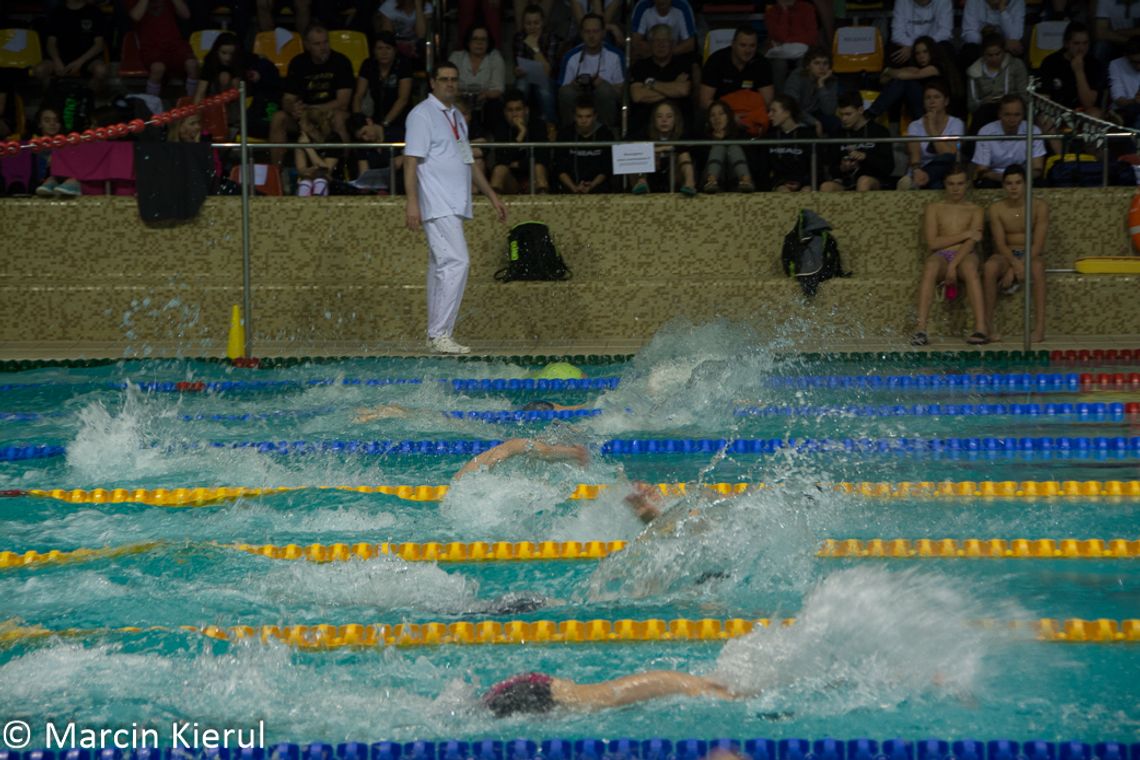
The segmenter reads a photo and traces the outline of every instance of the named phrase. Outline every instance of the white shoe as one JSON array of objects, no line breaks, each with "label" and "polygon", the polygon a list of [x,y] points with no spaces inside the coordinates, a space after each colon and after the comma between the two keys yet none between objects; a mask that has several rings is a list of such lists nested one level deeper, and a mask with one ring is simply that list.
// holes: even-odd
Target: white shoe
[{"label": "white shoe", "polygon": [[449,336],[444,335],[433,338],[428,338],[427,343],[429,349],[437,353],[448,354],[466,354],[470,353],[470,348],[457,343]]}]

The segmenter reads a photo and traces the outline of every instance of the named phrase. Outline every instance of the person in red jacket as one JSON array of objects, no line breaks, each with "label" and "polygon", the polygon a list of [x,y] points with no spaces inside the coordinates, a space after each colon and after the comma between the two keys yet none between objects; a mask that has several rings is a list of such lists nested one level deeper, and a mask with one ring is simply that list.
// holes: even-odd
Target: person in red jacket
[{"label": "person in red jacket", "polygon": [[782,90],[791,61],[798,61],[809,48],[820,44],[820,36],[816,9],[810,0],[778,0],[766,7],[765,22],[769,36],[763,47],[764,56],[771,62],[774,83],[778,92]]}]

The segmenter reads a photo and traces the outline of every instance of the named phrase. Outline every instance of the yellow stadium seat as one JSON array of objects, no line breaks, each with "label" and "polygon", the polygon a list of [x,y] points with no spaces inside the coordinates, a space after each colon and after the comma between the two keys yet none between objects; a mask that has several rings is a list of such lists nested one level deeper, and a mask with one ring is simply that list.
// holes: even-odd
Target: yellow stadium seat
[{"label": "yellow stadium seat", "polygon": [[29,69],[38,65],[44,60],[39,37],[36,31],[30,29],[16,28],[0,29],[0,67],[6,68]]},{"label": "yellow stadium seat", "polygon": [[[863,101],[863,105],[865,109],[871,106],[881,93],[874,90],[860,90],[860,94]],[[889,129],[889,115],[886,113],[879,115],[876,122]]]},{"label": "yellow stadium seat", "polygon": [[838,74],[876,73],[882,71],[884,62],[884,50],[882,38],[877,28],[870,26],[850,26],[836,29],[833,39],[832,56],[833,71]]},{"label": "yellow stadium seat", "polygon": [[735,33],[735,29],[710,29],[705,37],[702,61],[706,61],[712,53],[731,45]]},{"label": "yellow stadium seat", "polygon": [[252,53],[260,55],[273,62],[282,76],[286,75],[290,61],[304,51],[301,38],[297,33],[279,28],[271,31],[261,32],[256,35]]},{"label": "yellow stadium seat", "polygon": [[199,63],[202,63],[209,52],[218,36],[226,30],[214,29],[202,30],[193,32],[190,36],[189,43]]},{"label": "yellow stadium seat", "polygon": [[1065,28],[1069,22],[1065,20],[1042,21],[1034,25],[1031,34],[1029,56],[1030,69],[1039,69],[1045,57],[1061,48],[1063,44],[1063,36]]},{"label": "yellow stadium seat", "polygon": [[332,49],[348,57],[351,63],[354,74],[359,74],[361,63],[369,57],[369,51],[367,37],[362,33],[357,31],[343,30],[329,31],[329,40]]}]

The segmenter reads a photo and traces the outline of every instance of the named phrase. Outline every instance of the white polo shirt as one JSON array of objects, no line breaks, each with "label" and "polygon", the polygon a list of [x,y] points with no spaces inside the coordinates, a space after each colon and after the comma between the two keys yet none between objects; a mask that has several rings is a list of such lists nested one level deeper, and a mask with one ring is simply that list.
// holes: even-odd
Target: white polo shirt
[{"label": "white polo shirt", "polygon": [[600,76],[602,80],[616,86],[623,84],[624,80],[623,64],[621,55],[606,43],[598,54],[591,54],[586,51],[583,45],[579,44],[565,55],[562,62],[562,76],[561,85],[567,85],[573,83],[578,75]]},{"label": "white polo shirt", "polygon": [[663,17],[658,14],[655,7],[650,6],[641,16],[635,31],[647,39],[649,31],[656,25],[663,24],[668,26],[672,29],[674,42],[682,42],[694,36],[695,29],[690,16],[687,17],[682,9],[675,6],[670,9],[667,15]]},{"label": "white polo shirt", "polygon": [[1133,99],[1140,90],[1140,72],[1133,67],[1128,58],[1124,56],[1116,59],[1111,62],[1108,69],[1110,85],[1110,97],[1113,102],[1119,99]]},{"label": "white polo shirt", "polygon": [[961,38],[966,43],[980,44],[982,40],[982,30],[986,25],[1000,28],[1005,39],[1020,40],[1024,37],[1025,0],[1008,0],[1005,10],[1001,11],[995,10],[984,0],[966,0],[961,23]]},{"label": "white polo shirt", "polygon": [[427,220],[450,216],[458,216],[468,219],[473,217],[471,190],[471,165],[466,163],[460,149],[460,142],[468,142],[467,126],[462,114],[454,107],[448,108],[432,94],[408,113],[405,130],[405,155],[425,159],[417,165],[418,200],[422,219]]},{"label": "white polo shirt", "polygon": [[[1025,157],[1025,145],[1026,123],[1023,119],[1017,133],[1023,137],[999,141],[977,141],[972,162],[977,165],[987,167],[992,170],[1000,172],[1013,164],[1021,164],[1029,171]],[[995,120],[983,126],[978,132],[978,136],[995,136],[1004,134],[1000,120]],[[1033,157],[1045,157],[1046,150],[1042,140],[1033,140]],[[1035,125],[1033,134],[1040,134],[1040,130]]]}]

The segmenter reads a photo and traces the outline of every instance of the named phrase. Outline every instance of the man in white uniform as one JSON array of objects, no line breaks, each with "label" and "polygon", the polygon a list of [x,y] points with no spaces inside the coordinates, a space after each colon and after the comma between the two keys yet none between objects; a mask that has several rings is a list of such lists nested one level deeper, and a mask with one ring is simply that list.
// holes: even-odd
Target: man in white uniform
[{"label": "man in white uniform", "polygon": [[427,276],[428,348],[438,353],[467,354],[470,349],[453,341],[452,334],[465,287],[469,263],[468,249],[463,232],[463,220],[472,218],[471,184],[473,179],[478,190],[489,199],[500,221],[506,221],[508,211],[479,170],[471,171],[474,161],[464,117],[454,106],[459,86],[458,69],[451,63],[440,63],[430,81],[432,94],[409,113],[406,121],[405,156],[404,171],[406,194],[406,226],[413,231],[423,228],[429,245],[429,266]]}]

